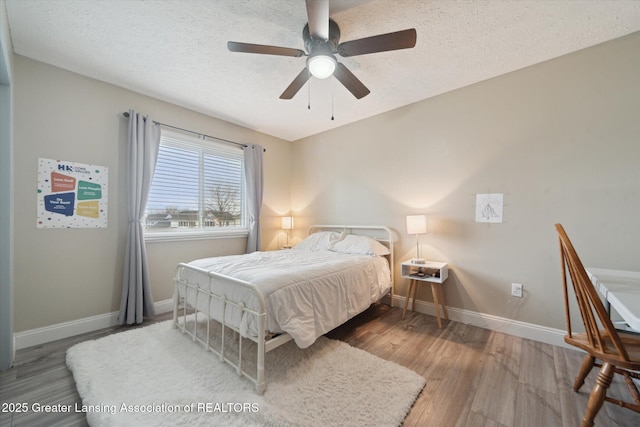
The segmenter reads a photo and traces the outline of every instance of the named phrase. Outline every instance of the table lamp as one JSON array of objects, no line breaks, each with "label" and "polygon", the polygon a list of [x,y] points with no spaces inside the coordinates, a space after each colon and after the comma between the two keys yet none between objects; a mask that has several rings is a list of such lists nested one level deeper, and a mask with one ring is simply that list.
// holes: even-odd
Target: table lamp
[{"label": "table lamp", "polygon": [[289,230],[292,230],[294,227],[294,218],[291,216],[285,216],[281,218],[281,228],[285,230],[286,230],[287,238],[287,244],[283,247],[286,248],[291,248],[291,246],[289,243]]},{"label": "table lamp", "polygon": [[427,215],[407,215],[406,218],[407,234],[416,234],[416,257],[410,261],[415,264],[425,264],[425,259],[420,258],[419,241],[419,235],[422,234],[427,233]]}]

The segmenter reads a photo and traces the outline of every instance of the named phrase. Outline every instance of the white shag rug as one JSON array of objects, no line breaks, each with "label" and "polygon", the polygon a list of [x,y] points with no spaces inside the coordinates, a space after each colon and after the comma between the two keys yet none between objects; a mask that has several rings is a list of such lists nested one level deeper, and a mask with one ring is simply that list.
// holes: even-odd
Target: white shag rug
[{"label": "white shag rug", "polygon": [[[292,341],[266,354],[266,392],[261,396],[257,395],[253,383],[237,374],[234,369],[172,326],[171,320],[145,327],[78,344],[67,351],[66,362],[73,374],[83,404],[70,410],[85,412],[90,426],[173,426],[178,425],[239,426],[397,426],[401,424],[425,384],[425,379],[414,372],[397,364],[379,358],[342,342],[321,337],[308,349],[299,349]],[[243,340],[243,352],[250,360],[255,357],[255,343]]]}]

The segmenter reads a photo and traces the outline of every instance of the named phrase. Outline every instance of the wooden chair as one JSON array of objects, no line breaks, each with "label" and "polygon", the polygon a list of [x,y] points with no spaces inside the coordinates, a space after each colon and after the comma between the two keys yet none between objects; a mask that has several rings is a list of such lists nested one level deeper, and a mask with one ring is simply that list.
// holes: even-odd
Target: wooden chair
[{"label": "wooden chair", "polygon": [[[596,382],[590,394],[585,414],[581,422],[582,427],[593,426],[595,417],[602,406],[605,400],[640,413],[640,394],[632,379],[640,379],[640,374],[636,371],[640,371],[640,336],[621,332],[616,330],[598,294],[566,233],[560,224],[555,224],[559,236],[567,333],[564,338],[565,342],[587,352],[574,383],[573,388],[576,393],[583,386],[584,380],[594,366],[600,367]],[[585,329],[585,333],[576,333],[572,331],[567,285],[567,270],[569,274]],[[634,403],[612,398],[606,395],[615,373],[623,376]]]}]

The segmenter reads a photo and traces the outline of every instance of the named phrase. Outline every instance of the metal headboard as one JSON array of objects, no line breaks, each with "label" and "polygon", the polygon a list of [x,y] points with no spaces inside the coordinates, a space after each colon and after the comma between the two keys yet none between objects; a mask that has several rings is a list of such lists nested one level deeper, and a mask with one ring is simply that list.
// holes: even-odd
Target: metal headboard
[{"label": "metal headboard", "polygon": [[334,231],[343,232],[347,234],[352,234],[368,236],[374,239],[388,247],[390,254],[386,256],[389,263],[391,278],[391,306],[393,306],[393,302],[395,290],[395,282],[394,278],[395,274],[394,253],[394,243],[392,231],[387,226],[367,225],[310,225],[308,232],[309,235],[319,231]]}]

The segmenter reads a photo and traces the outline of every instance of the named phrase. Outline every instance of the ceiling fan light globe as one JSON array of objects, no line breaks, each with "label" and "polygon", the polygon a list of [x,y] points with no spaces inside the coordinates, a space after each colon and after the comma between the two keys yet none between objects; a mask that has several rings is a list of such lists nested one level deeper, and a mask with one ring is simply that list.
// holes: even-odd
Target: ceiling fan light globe
[{"label": "ceiling fan light globe", "polygon": [[315,77],[319,79],[324,79],[330,77],[334,73],[336,66],[337,62],[333,56],[325,55],[316,55],[309,58],[307,66],[311,74]]}]

